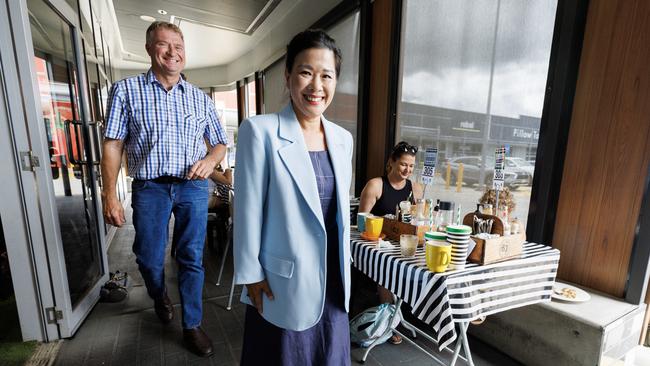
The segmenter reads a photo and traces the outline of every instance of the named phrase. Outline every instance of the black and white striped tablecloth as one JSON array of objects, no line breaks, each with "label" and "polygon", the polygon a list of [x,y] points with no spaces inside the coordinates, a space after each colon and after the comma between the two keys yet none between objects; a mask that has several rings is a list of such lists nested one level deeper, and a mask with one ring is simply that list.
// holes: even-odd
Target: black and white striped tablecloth
[{"label": "black and white striped tablecloth", "polygon": [[353,262],[355,267],[379,284],[385,287],[412,307],[414,316],[432,326],[440,350],[456,340],[455,322],[474,320],[482,316],[536,303],[550,301],[560,256],[559,250],[543,245],[532,243],[524,243],[524,251],[520,258],[482,266],[469,262],[464,270],[450,270],[444,273],[435,273],[428,271],[425,261],[424,249],[419,247],[414,258],[401,258],[398,244],[388,248],[377,248],[376,242],[363,241],[356,232],[351,232]]}]

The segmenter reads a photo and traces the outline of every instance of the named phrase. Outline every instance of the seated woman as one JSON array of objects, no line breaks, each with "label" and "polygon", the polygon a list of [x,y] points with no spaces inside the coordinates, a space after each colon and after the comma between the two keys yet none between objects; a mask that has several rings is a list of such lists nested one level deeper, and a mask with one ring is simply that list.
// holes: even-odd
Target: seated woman
[{"label": "seated woman", "polygon": [[[209,212],[214,213],[216,218],[213,226],[216,232],[216,241],[209,237],[208,243],[215,252],[221,252],[217,246],[223,248],[223,244],[228,240],[228,221],[230,217],[229,202],[229,191],[233,189],[232,184],[232,169],[223,170],[220,163],[209,177],[208,181],[210,194],[209,198],[208,207]],[[211,234],[213,229],[209,229],[209,233]],[[209,222],[207,226],[211,227]]]},{"label": "seated woman", "polygon": [[209,187],[211,194],[208,208],[212,210],[217,208],[226,206],[228,204],[229,196],[229,192],[232,188],[232,171],[230,168],[223,170],[222,166],[219,164],[210,176]]},{"label": "seated woman", "polygon": [[[402,141],[393,147],[391,154],[386,166],[386,175],[379,177],[375,177],[368,181],[361,194],[359,212],[369,212],[376,216],[383,216],[387,214],[396,214],[396,209],[400,202],[405,200],[422,198],[423,194],[423,186],[416,182],[412,182],[408,179],[413,172],[417,151],[417,147],[409,145],[407,142]],[[381,303],[391,303],[394,297],[389,290],[381,286],[378,286],[378,292]],[[402,341],[400,335],[394,334],[388,341],[394,344],[398,344]]]}]

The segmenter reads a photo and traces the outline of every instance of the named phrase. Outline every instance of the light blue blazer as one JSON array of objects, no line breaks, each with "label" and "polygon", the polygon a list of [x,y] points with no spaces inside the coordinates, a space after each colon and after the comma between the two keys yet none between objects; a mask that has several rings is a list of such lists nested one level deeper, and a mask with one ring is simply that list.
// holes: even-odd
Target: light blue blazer
[{"label": "light blue blazer", "polygon": [[[234,221],[234,248],[235,280],[237,284],[249,284],[267,279],[274,296],[272,301],[263,295],[263,318],[280,328],[300,331],[311,327],[319,321],[324,305],[327,270],[339,270],[343,280],[346,312],[350,296],[350,269],[351,257],[349,241],[350,226],[349,217],[349,191],[352,173],[351,166],[353,143],[351,133],[321,117],[329,153],[335,174],[337,198],[337,221],[339,229],[339,268],[327,268],[326,233],[315,176],[299,123],[290,104],[279,113],[255,116],[243,121],[239,128],[236,155]],[[240,301],[252,305],[245,288]]]}]

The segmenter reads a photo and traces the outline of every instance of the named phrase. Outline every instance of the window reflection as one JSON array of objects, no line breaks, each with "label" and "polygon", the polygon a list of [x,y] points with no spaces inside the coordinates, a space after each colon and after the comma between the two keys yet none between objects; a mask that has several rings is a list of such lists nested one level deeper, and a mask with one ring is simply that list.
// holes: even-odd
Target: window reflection
[{"label": "window reflection", "polygon": [[81,123],[88,118],[80,114],[78,66],[75,57],[70,26],[45,2],[37,0],[28,0],[27,5],[30,16],[30,26],[34,51],[33,63],[36,73],[40,111],[45,129],[50,158],[50,168],[52,172],[52,189],[57,212],[60,238],[64,256],[68,290],[72,306],[74,309],[104,273],[96,222],[93,185],[90,174],[92,154],[87,149],[87,134],[83,132],[86,127]]},{"label": "window reflection", "polygon": [[252,79],[247,85],[247,91],[248,95],[247,99],[248,103],[248,117],[252,116],[257,115],[256,102],[256,101],[255,81],[253,77]]},{"label": "window reflection", "polygon": [[[355,145],[357,140],[356,135],[357,130],[358,92],[359,56],[360,29],[359,24],[361,15],[357,12],[333,27],[327,30],[329,35],[336,40],[337,46],[341,49],[343,60],[334,98],[332,102],[326,111],[325,114],[328,119],[342,127],[352,134]],[[349,193],[354,193],[356,151],[356,148],[352,158],[353,170],[352,181],[353,183]]]},{"label": "window reflection", "polygon": [[264,70],[264,97],[265,113],[275,113],[280,112],[289,101],[289,96],[284,78],[285,62],[285,57],[283,57]]},{"label": "window reflection", "polygon": [[219,119],[221,123],[225,128],[228,138],[228,152],[223,163],[227,166],[235,166],[235,150],[238,125],[238,117],[237,94],[233,84],[229,90],[217,91],[212,92],[212,96]]},{"label": "window reflection", "polygon": [[[466,212],[473,209],[485,185],[491,187],[494,152],[498,146],[506,146],[507,168],[506,185],[513,189],[517,205],[511,216],[526,221],[534,166],[529,163],[535,161],[557,2],[545,0],[520,1],[516,0],[439,0],[407,0],[404,4],[404,23],[401,88],[397,129],[398,140],[405,140],[419,147],[422,155],[425,147],[434,147],[439,149],[437,173],[433,186],[427,189],[426,198],[444,198],[461,204]],[[448,168],[450,172],[450,188],[445,188]],[[458,179],[462,179],[460,193],[454,187]],[[462,178],[458,175],[461,162],[464,168]]]}]

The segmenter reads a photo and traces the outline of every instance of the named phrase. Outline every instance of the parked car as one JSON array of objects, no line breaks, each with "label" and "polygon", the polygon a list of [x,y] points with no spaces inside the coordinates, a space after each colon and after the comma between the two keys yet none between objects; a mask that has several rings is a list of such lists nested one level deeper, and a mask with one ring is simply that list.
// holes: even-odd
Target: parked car
[{"label": "parked car", "polygon": [[525,171],[530,174],[531,178],[534,176],[534,168],[535,170],[534,162],[532,165],[530,162],[518,157],[506,157],[506,171],[511,169],[514,171],[521,170]]},{"label": "parked car", "polygon": [[[458,176],[459,165],[463,163],[463,183],[468,184],[479,184],[480,171],[483,166],[481,156],[465,156],[449,159],[441,164],[441,172],[444,176],[448,165],[451,167],[451,183],[454,184]],[[513,190],[523,186],[530,186],[532,183],[532,175],[534,168],[527,166],[523,167],[519,165],[519,161],[513,160],[514,158],[506,157],[505,177],[504,182],[505,186]],[[494,160],[489,158],[485,170],[485,174],[484,183],[491,186],[494,173]]]}]

